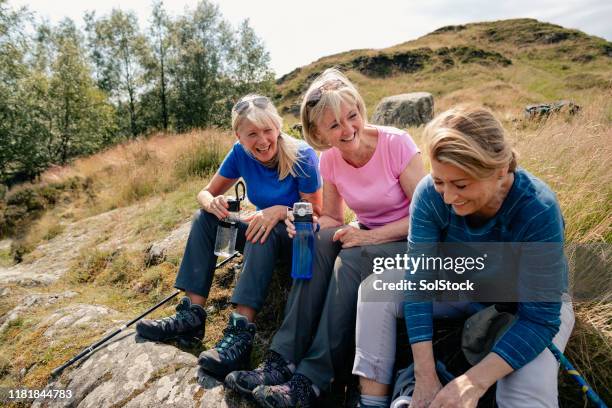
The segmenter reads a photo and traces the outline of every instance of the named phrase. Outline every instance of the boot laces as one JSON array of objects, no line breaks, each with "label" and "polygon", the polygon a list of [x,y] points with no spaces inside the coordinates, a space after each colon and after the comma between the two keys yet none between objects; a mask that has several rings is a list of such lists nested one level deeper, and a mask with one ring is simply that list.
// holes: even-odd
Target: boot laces
[{"label": "boot laces", "polygon": [[274,351],[270,350],[264,361],[263,368],[263,372],[272,375],[276,374],[283,369],[282,368],[287,366],[287,363],[281,355]]},{"label": "boot laces", "polygon": [[299,374],[295,374],[289,381],[288,385],[291,391],[295,396],[300,407],[310,407],[311,396],[313,392],[310,380],[306,376]]},{"label": "boot laces", "polygon": [[164,327],[168,327],[172,330],[180,329],[186,325],[191,326],[195,326],[197,322],[195,314],[188,306],[180,302],[176,309],[176,315],[167,317],[161,319],[161,322]]},{"label": "boot laces", "polygon": [[233,346],[238,345],[242,345],[246,346],[249,342],[250,336],[247,330],[239,328],[233,325],[230,325],[225,328],[223,332],[223,336],[219,342],[214,347],[220,351],[229,351]]}]

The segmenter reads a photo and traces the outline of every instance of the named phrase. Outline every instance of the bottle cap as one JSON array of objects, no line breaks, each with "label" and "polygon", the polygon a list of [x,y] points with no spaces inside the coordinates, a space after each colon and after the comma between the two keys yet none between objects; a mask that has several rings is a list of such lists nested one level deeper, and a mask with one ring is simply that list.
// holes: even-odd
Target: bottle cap
[{"label": "bottle cap", "polygon": [[293,214],[295,222],[313,222],[313,212],[312,203],[302,201],[294,203],[293,210]]},{"label": "bottle cap", "polygon": [[240,210],[240,199],[233,199],[229,198],[231,199],[227,199],[228,207],[228,211],[233,212],[239,212]]}]

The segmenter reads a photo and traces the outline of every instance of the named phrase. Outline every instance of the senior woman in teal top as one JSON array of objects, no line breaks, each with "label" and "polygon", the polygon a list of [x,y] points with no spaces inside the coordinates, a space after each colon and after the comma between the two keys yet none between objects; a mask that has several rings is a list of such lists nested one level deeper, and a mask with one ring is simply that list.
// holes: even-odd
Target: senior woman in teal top
[{"label": "senior woman in teal top", "polygon": [[[468,316],[478,310],[478,304],[467,302],[452,305],[444,302],[418,301],[397,302],[360,302],[358,307],[356,359],[353,372],[361,376],[362,393],[365,401],[380,401],[361,406],[385,406],[391,377],[395,347],[395,318],[404,316],[413,353],[416,382],[410,407],[475,407],[486,390],[497,382],[497,402],[500,407],[557,407],[557,361],[547,347],[552,341],[561,351],[568,341],[574,320],[571,302],[561,302],[561,296],[567,286],[567,266],[562,251],[564,224],[556,197],[546,184],[523,169],[517,167],[516,155],[506,140],[502,126],[488,110],[472,107],[460,107],[441,114],[428,125],[424,132],[425,148],[431,162],[431,174],[420,182],[413,197],[408,242],[408,255],[420,256],[422,248],[439,243],[486,243],[505,242],[520,243],[525,250],[512,259],[513,268],[500,268],[499,287],[507,288],[516,287],[518,295],[515,321],[482,360],[465,373],[443,387],[437,375],[432,345],[433,318],[448,315],[449,306],[455,308],[453,317]],[[554,257],[542,259],[546,254],[533,252],[533,247],[552,248]],[[537,295],[547,291],[555,294],[536,302]]]}]

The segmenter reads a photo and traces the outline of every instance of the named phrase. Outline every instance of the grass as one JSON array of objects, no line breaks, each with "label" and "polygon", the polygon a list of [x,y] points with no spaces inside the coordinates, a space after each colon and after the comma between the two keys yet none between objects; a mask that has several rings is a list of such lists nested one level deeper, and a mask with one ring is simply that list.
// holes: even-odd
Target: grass
[{"label": "grass", "polygon": [[14,263],[13,258],[11,255],[10,247],[6,248],[4,248],[0,249],[0,267],[6,267],[10,266]]}]

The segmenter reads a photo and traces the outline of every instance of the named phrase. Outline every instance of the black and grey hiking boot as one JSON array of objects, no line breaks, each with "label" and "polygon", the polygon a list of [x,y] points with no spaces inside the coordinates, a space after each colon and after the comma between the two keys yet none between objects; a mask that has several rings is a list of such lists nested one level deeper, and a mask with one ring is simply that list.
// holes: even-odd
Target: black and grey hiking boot
[{"label": "black and grey hiking boot", "polygon": [[155,320],[144,319],[138,322],[136,326],[136,332],[142,337],[151,340],[164,342],[167,341],[176,340],[184,346],[192,346],[201,343],[204,336],[206,312],[202,306],[196,304],[192,304],[188,297],[183,297],[176,307],[176,315]]},{"label": "black and grey hiking boot", "polygon": [[199,357],[198,362],[201,368],[206,372],[218,379],[223,380],[230,372],[246,368],[249,363],[253,340],[256,329],[255,323],[250,323],[246,317],[234,312],[230,316],[228,325],[223,332],[223,338],[217,343],[213,349],[202,352]]},{"label": "black and grey hiking boot", "polygon": [[264,361],[254,370],[250,371],[234,371],[227,375],[224,382],[227,387],[233,390],[246,395],[251,396],[253,389],[260,385],[276,385],[284,383],[292,377],[292,372],[287,361],[279,354],[273,350],[269,350]]},{"label": "black and grey hiking boot", "polygon": [[253,390],[252,394],[254,398],[261,406],[269,408],[287,408],[294,407],[309,408],[313,406],[317,396],[313,387],[312,383],[306,376],[299,374],[295,374],[289,381],[280,385],[269,386],[263,385],[257,387]]}]

